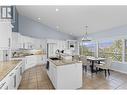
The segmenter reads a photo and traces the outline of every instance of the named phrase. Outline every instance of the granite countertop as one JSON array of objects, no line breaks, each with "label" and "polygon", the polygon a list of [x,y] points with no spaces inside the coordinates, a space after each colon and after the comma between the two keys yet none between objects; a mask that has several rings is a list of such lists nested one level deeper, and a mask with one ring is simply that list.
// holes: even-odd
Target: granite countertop
[{"label": "granite countertop", "polygon": [[6,78],[6,75],[10,73],[18,64],[20,61],[23,61],[21,60],[12,60],[8,61],[4,61],[6,62],[0,61],[0,82],[5,76]]},{"label": "granite countertop", "polygon": [[49,61],[50,61],[56,65],[57,66],[67,65],[72,64],[81,63],[83,62],[76,60],[78,61],[74,61],[64,60],[55,60],[49,59]]},{"label": "granite countertop", "polygon": [[11,57],[14,58],[23,58],[27,56],[38,55],[46,55],[44,54],[29,54],[27,55],[17,56]]}]

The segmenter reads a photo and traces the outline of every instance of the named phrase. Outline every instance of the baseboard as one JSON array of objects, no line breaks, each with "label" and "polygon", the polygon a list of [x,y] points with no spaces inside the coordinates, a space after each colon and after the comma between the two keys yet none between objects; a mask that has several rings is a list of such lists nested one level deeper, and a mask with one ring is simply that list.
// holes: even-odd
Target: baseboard
[{"label": "baseboard", "polygon": [[122,71],[114,69],[112,69],[110,70],[116,71],[122,73],[127,74],[127,72]]}]

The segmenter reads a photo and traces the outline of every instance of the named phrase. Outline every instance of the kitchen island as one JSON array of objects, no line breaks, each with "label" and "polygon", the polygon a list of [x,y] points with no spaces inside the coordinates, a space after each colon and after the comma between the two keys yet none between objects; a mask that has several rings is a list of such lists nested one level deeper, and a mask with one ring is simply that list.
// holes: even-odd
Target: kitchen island
[{"label": "kitchen island", "polygon": [[53,60],[49,58],[47,62],[47,67],[46,65],[47,71],[47,73],[51,81],[54,86],[55,89],[77,89],[82,87],[82,62],[78,61],[74,61],[58,60]]}]

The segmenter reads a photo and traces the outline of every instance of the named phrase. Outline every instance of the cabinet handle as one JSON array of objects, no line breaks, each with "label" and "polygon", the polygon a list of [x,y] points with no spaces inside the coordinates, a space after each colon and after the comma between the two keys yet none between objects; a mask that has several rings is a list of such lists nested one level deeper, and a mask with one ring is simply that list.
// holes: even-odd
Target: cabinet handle
[{"label": "cabinet handle", "polygon": [[22,67],[20,67],[20,75],[22,75]]},{"label": "cabinet handle", "polygon": [[10,49],[11,40],[12,39],[8,38],[8,46]]},{"label": "cabinet handle", "polygon": [[15,70],[17,70],[19,68],[17,67]]},{"label": "cabinet handle", "polygon": [[8,90],[8,86],[4,89]]},{"label": "cabinet handle", "polygon": [[8,76],[11,76],[15,73],[12,73]]},{"label": "cabinet handle", "polygon": [[14,89],[16,86],[16,74],[14,77]]},{"label": "cabinet handle", "polygon": [[0,89],[4,86],[6,82],[4,82],[0,87]]}]

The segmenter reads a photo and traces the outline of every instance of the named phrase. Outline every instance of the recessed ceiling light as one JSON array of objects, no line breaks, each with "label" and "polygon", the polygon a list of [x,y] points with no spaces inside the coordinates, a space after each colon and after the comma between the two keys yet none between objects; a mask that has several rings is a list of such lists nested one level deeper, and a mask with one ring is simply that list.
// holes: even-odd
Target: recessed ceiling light
[{"label": "recessed ceiling light", "polygon": [[56,26],[57,29],[59,29],[59,26]]},{"label": "recessed ceiling light", "polygon": [[38,18],[39,21],[41,18]]},{"label": "recessed ceiling light", "polygon": [[71,35],[73,34],[71,33],[70,33]]},{"label": "recessed ceiling light", "polygon": [[55,9],[57,13],[59,10],[58,8]]}]

